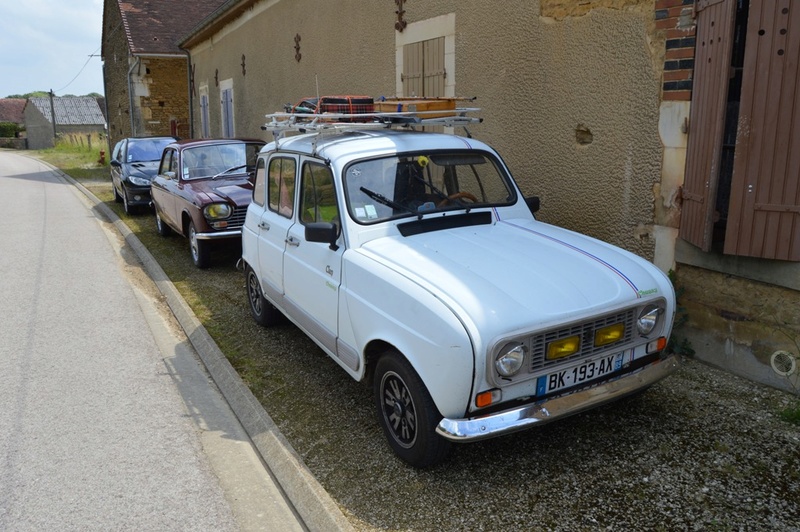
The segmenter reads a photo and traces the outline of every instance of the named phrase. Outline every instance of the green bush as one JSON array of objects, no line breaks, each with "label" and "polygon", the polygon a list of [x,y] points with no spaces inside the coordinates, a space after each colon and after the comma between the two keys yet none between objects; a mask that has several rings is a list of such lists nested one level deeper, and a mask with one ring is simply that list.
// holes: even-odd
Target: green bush
[{"label": "green bush", "polygon": [[18,133],[24,129],[16,123],[8,122],[0,122],[0,138],[11,138],[16,137]]}]

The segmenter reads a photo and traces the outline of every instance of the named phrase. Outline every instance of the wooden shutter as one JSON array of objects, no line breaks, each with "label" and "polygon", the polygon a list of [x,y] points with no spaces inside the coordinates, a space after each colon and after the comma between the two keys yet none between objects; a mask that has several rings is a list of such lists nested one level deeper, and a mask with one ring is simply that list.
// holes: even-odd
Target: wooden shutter
[{"label": "wooden shutter", "polygon": [[444,97],[445,77],[444,52],[445,38],[441,37],[423,42],[424,70],[424,97]]},{"label": "wooden shutter", "polygon": [[800,114],[800,79],[798,75],[798,61],[800,57],[800,2],[788,0],[751,0],[746,41],[742,92],[728,221],[724,253],[781,260],[800,261]]},{"label": "wooden shutter", "polygon": [[736,0],[697,0],[697,29],[693,89],[690,114],[690,132],[688,137],[686,170],[682,194],[683,200],[680,229],[680,237],[706,251],[710,250],[722,145],[727,95],[730,73],[733,33],[736,9]]},{"label": "wooden shutter", "polygon": [[423,71],[424,67],[423,54],[423,42],[416,42],[404,46],[403,55],[403,96],[410,97],[419,97],[424,96],[423,83]]},{"label": "wooden shutter", "polygon": [[445,83],[444,49],[445,43],[445,37],[432,39],[409,44],[404,46],[403,55],[403,96],[410,97],[444,97]]},{"label": "wooden shutter", "polygon": [[233,90],[229,88],[221,91],[221,103],[222,125],[223,130],[222,135],[223,137],[230,138],[234,136],[233,98]]}]

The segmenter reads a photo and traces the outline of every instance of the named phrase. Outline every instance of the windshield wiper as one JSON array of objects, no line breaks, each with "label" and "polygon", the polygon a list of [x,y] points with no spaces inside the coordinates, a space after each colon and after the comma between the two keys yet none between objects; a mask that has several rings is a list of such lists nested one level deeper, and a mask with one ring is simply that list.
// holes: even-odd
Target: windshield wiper
[{"label": "windshield wiper", "polygon": [[239,169],[246,168],[247,164],[241,164],[243,165],[234,166],[220,172],[212,176],[211,179],[214,179],[218,177],[234,171]]},{"label": "windshield wiper", "polygon": [[376,192],[366,188],[362,186],[360,189],[362,192],[372,199],[382,204],[390,207],[397,210],[402,210],[414,214],[419,214],[417,211],[410,207],[401,204],[389,199],[382,195]]}]

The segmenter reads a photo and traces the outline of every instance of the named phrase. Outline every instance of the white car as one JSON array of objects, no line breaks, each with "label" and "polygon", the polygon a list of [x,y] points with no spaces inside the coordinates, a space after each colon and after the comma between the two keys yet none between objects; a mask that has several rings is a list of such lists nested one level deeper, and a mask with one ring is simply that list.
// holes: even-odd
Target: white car
[{"label": "white car", "polygon": [[390,446],[399,457],[415,467],[428,467],[444,459],[452,442],[469,442],[511,433],[591,408],[647,388],[676,369],[679,360],[666,349],[675,311],[675,294],[669,278],[648,261],[609,244],[535,220],[538,198],[524,199],[504,162],[491,147],[474,139],[448,134],[348,126],[340,131],[327,130],[284,138],[266,145],[259,155],[254,191],[242,233],[243,263],[251,315],[265,327],[285,315],[355,379],[372,382],[376,409]]}]

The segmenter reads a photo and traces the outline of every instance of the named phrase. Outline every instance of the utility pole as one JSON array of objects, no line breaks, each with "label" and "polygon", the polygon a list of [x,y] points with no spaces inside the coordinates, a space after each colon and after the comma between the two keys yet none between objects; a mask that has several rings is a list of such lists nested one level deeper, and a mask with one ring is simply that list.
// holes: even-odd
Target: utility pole
[{"label": "utility pole", "polygon": [[56,125],[56,117],[54,109],[54,93],[52,88],[49,93],[50,102],[51,114],[53,129],[53,142],[55,148],[57,134]]}]

